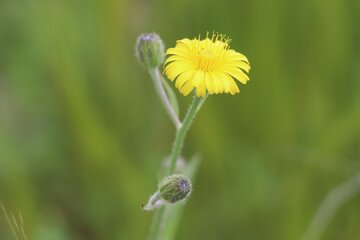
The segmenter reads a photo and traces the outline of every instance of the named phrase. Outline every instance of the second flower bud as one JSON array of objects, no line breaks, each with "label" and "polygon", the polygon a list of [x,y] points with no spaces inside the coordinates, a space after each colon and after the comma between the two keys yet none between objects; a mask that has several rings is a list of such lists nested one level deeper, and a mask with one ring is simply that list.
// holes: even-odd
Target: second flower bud
[{"label": "second flower bud", "polygon": [[160,66],[164,61],[165,56],[164,47],[163,43],[161,39],[157,34],[153,33],[147,33],[139,36],[137,40],[135,49],[136,55],[138,59],[142,65],[147,68],[155,68]]},{"label": "second flower bud", "polygon": [[152,210],[156,208],[160,207],[168,203],[172,204],[188,198],[192,190],[192,186],[190,181],[185,175],[181,174],[175,174],[166,177],[158,184],[158,191],[153,194],[150,198],[146,206],[144,206],[144,210]]}]

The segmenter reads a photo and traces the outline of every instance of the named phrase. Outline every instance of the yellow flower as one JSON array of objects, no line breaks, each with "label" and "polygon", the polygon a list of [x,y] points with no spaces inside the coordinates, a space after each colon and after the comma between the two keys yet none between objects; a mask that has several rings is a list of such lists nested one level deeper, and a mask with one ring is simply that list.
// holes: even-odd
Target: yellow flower
[{"label": "yellow flower", "polygon": [[248,73],[250,69],[249,61],[244,55],[233,50],[229,49],[229,40],[222,35],[214,34],[211,39],[207,37],[203,40],[199,39],[184,39],[177,41],[175,48],[169,48],[165,54],[170,55],[167,59],[164,65],[166,65],[164,72],[171,81],[177,80],[175,85],[183,95],[187,95],[195,88],[198,97],[205,96],[207,91],[210,94],[229,93],[233,95],[239,92],[235,79],[246,85],[249,78],[243,71]]}]

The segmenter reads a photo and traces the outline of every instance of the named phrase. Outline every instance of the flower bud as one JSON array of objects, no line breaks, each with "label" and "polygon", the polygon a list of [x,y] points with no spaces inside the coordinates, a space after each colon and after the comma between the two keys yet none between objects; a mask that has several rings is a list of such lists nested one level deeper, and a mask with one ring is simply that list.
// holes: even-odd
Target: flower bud
[{"label": "flower bud", "polygon": [[160,183],[158,187],[160,195],[160,198],[167,202],[172,203],[174,203],[187,198],[191,192],[192,188],[191,182],[190,181],[185,175],[179,174],[174,174],[163,179]]},{"label": "flower bud", "polygon": [[148,34],[143,34],[138,37],[136,44],[135,53],[136,51],[136,56],[141,64],[142,64],[147,68],[155,68],[159,66],[163,63],[165,56],[164,47],[163,43],[161,39],[157,34],[153,33],[146,33]]},{"label": "flower bud", "polygon": [[173,175],[166,177],[159,183],[158,187],[158,191],[151,195],[146,205],[143,205],[143,209],[149,211],[158,208],[167,204],[172,204],[184,199],[188,198],[192,190],[192,186],[190,181],[185,175],[179,174],[173,174]]}]

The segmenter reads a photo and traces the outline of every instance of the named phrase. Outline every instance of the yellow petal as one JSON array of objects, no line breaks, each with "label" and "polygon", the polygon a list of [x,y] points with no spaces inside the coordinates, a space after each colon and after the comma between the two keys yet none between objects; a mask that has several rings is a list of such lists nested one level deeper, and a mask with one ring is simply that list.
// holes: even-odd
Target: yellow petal
[{"label": "yellow petal", "polygon": [[224,73],[230,74],[232,76],[236,79],[240,81],[241,83],[246,84],[249,79],[249,77],[243,72],[238,68],[232,67],[228,67],[224,66],[219,70],[222,71]]},{"label": "yellow petal", "polygon": [[178,55],[186,57],[188,56],[188,53],[185,51],[181,49],[177,48],[169,48],[166,52],[167,55]]},{"label": "yellow petal", "polygon": [[197,91],[197,96],[200,97],[204,97],[206,94],[206,86],[204,78],[203,81],[201,81],[197,88],[196,93]]},{"label": "yellow petal", "polygon": [[223,83],[224,87],[224,91],[227,93],[231,92],[230,91],[230,83],[226,75],[227,74],[221,74],[221,79]]},{"label": "yellow petal", "polygon": [[230,60],[235,60],[244,61],[248,63],[249,63],[249,62],[246,56],[233,50],[228,50],[230,51],[228,56],[227,59]]},{"label": "yellow petal", "polygon": [[184,67],[193,68],[194,66],[194,64],[192,62],[188,61],[178,61],[174,62],[171,62],[167,64],[164,70],[164,72],[168,71],[166,70],[170,68]]},{"label": "yellow petal", "polygon": [[191,80],[195,72],[194,70],[190,70],[192,71],[188,71],[184,72],[178,76],[176,80],[175,87],[179,89],[180,88],[183,86],[186,81]]},{"label": "yellow petal", "polygon": [[223,82],[221,79],[221,73],[219,72],[214,72],[210,75],[212,75],[212,77],[214,85],[214,90],[216,94],[221,93],[225,92],[224,91],[224,87]]},{"label": "yellow petal", "polygon": [[234,80],[229,74],[223,73],[219,73],[219,78],[220,76],[222,80],[224,85],[224,89],[226,93],[231,93],[233,95],[239,92],[239,89]]},{"label": "yellow petal", "polygon": [[191,46],[192,42],[193,41],[187,38],[183,38],[185,39],[178,40],[177,43],[177,44],[182,43],[186,45]]},{"label": "yellow petal", "polygon": [[212,74],[206,73],[205,74],[204,78],[206,85],[206,87],[209,93],[211,94],[215,93],[215,90],[214,83],[212,78]]},{"label": "yellow petal", "polygon": [[168,57],[164,64],[165,65],[171,62],[176,61],[182,62],[184,61],[189,63],[190,64],[191,64],[190,60],[188,58],[178,55],[173,55],[169,57]]},{"label": "yellow petal", "polygon": [[180,49],[187,52],[190,51],[193,43],[191,40],[187,39],[182,39],[184,40],[177,41],[176,48],[179,49]]},{"label": "yellow petal", "polygon": [[230,92],[232,95],[236,95],[235,94],[240,92],[240,91],[237,85],[233,79],[232,79],[229,81],[230,85]]},{"label": "yellow petal", "polygon": [[192,91],[194,87],[191,79],[189,80],[181,87],[180,92],[185,96],[186,96]]},{"label": "yellow petal", "polygon": [[177,62],[173,62],[168,64],[164,71],[167,76],[170,80],[174,80],[177,76],[183,72],[191,70],[193,70],[193,67],[190,65],[185,63]]},{"label": "yellow petal", "polygon": [[195,73],[194,77],[193,78],[193,85],[194,87],[198,87],[202,81],[203,83],[204,81],[204,72],[200,70],[197,70]]},{"label": "yellow petal", "polygon": [[248,73],[250,69],[249,63],[248,65],[246,62],[240,61],[228,61],[222,66],[231,67],[235,67],[240,68],[244,70]]}]

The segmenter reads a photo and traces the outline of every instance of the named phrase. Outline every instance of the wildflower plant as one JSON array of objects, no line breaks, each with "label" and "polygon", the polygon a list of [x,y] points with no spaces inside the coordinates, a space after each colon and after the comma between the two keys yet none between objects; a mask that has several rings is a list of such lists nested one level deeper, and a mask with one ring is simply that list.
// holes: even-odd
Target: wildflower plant
[{"label": "wildflower plant", "polygon": [[[245,85],[249,79],[247,74],[251,68],[248,59],[242,54],[230,49],[230,39],[221,34],[213,34],[210,38],[208,33],[203,40],[199,37],[191,40],[186,38],[177,41],[175,47],[165,50],[162,40],[156,33],[141,34],[137,40],[135,51],[138,59],[148,72],[152,79],[156,90],[166,110],[176,129],[175,139],[163,178],[159,183],[157,191],[151,196],[143,209],[148,211],[157,209],[154,215],[149,234],[149,240],[160,239],[171,239],[163,236],[171,213],[175,214],[176,209],[179,205],[174,203],[184,202],[188,199],[192,191],[192,185],[190,181],[197,165],[195,160],[187,162],[184,169],[177,169],[177,163],[182,160],[181,152],[187,132],[196,115],[209,95],[225,93],[234,95],[240,92],[236,80]],[[193,92],[194,97],[183,120],[179,119],[179,109],[175,93],[163,76],[162,71],[171,82],[175,82],[175,86],[182,95],[186,96]],[[174,211],[165,213],[165,207]]]}]

